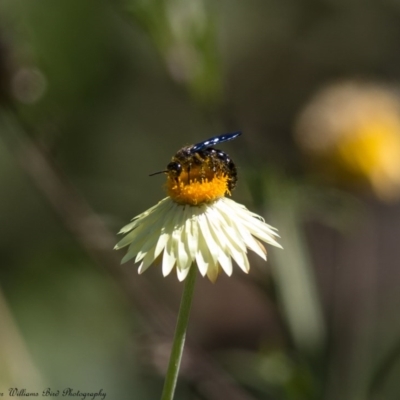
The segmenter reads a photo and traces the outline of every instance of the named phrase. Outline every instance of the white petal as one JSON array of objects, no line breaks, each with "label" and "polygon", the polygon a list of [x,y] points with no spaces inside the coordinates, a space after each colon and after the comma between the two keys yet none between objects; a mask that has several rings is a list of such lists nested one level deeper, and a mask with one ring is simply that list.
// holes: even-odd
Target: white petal
[{"label": "white petal", "polygon": [[[154,222],[152,221],[141,220],[139,226],[138,226],[124,237],[123,239],[119,241],[115,247],[118,249],[122,248],[133,242],[142,240],[142,239],[147,237],[148,234],[154,230]],[[158,226],[161,228],[162,224]]]},{"label": "white petal", "polygon": [[121,263],[125,263],[126,262],[132,258],[134,258],[140,250],[145,241],[145,239],[144,237],[141,241],[135,242],[130,245],[126,254],[123,258],[121,262]]},{"label": "white petal", "polygon": [[198,224],[200,229],[199,230],[201,235],[204,239],[205,245],[207,248],[211,256],[212,260],[208,260],[209,262],[213,261],[214,265],[217,262],[220,250],[219,246],[212,236],[212,235],[209,228],[208,221],[205,215],[206,214],[202,214],[198,216]]},{"label": "white petal", "polygon": [[134,218],[133,222],[129,224],[120,231],[120,233],[124,233],[133,230],[123,238],[114,248],[119,249],[125,246],[134,241],[139,240],[146,236],[148,232],[154,230],[154,226],[162,227],[162,220],[168,217],[169,211],[172,207],[172,202],[167,202],[165,198],[164,201],[162,201],[155,206],[138,216]]},{"label": "white petal", "polygon": [[231,276],[233,271],[232,262],[230,256],[229,256],[224,253],[220,253],[220,257],[219,255],[218,261],[220,265],[224,271],[228,276]]},{"label": "white petal", "polygon": [[136,253],[132,252],[130,252],[128,251],[122,259],[121,262],[121,264],[123,264],[130,260],[136,256]]},{"label": "white petal", "polygon": [[246,226],[249,230],[252,235],[265,242],[280,248],[282,247],[272,236],[269,232],[265,232],[264,229],[256,224],[251,223],[247,223]]},{"label": "white petal", "polygon": [[235,254],[233,253],[237,252],[244,253],[246,252],[246,247],[237,231],[236,230],[225,223],[220,225],[222,232],[226,239],[226,243],[229,253]]},{"label": "white petal", "polygon": [[232,272],[232,265],[228,243],[229,241],[217,223],[214,222],[217,220],[217,214],[214,209],[212,212],[208,212],[206,216],[207,217],[209,230],[218,247],[218,256],[217,260],[219,264],[228,276],[231,276]]},{"label": "white petal", "polygon": [[192,260],[188,252],[187,248],[186,243],[181,241],[178,247],[179,257],[178,261],[177,268],[181,269],[181,270],[189,268],[192,263]]},{"label": "white petal", "polygon": [[221,222],[220,218],[219,217],[218,209],[210,207],[207,213],[206,214],[207,221],[209,226],[209,229],[214,239],[218,244],[221,250],[226,251],[227,249],[227,239],[220,226]]},{"label": "white petal", "polygon": [[136,263],[143,259],[144,256],[149,252],[151,252],[154,256],[154,251],[158,240],[160,236],[160,229],[159,231],[158,229],[148,235],[136,257],[135,262]]},{"label": "white petal", "polygon": [[141,238],[137,236],[147,228],[144,224],[142,227],[138,228],[137,228],[128,234],[116,244],[115,249],[120,249],[130,244],[136,237],[139,241]]},{"label": "white petal", "polygon": [[172,270],[175,265],[176,261],[176,260],[171,248],[172,246],[172,242],[168,241],[165,248],[163,255],[162,266],[162,270],[163,276],[167,276]]},{"label": "white petal", "polygon": [[140,265],[138,269],[138,273],[141,274],[153,264],[154,260],[153,254],[151,253],[147,253]]},{"label": "white petal", "polygon": [[212,283],[215,283],[218,277],[219,273],[218,265],[212,265],[214,266],[210,266],[207,271],[207,276]]},{"label": "white petal", "polygon": [[174,253],[177,263],[177,267],[182,269],[182,265],[187,263],[187,259],[186,261],[187,256],[185,251],[184,246],[181,240],[181,236],[183,228],[184,222],[184,212],[182,206],[176,213],[174,220],[174,225],[171,238],[172,244],[172,250]]},{"label": "white petal", "polygon": [[240,240],[241,237],[239,232],[237,230],[237,225],[232,221],[235,217],[230,211],[220,207],[218,215],[220,226],[225,233],[225,237],[229,240],[226,241],[230,244],[234,244],[235,248],[237,248],[244,253],[246,251],[246,247],[242,240]]},{"label": "white petal", "polygon": [[178,268],[182,269],[186,269],[190,267],[193,261],[193,260],[190,254],[190,250],[188,245],[187,232],[186,233],[187,222],[190,218],[190,214],[189,207],[185,207],[184,209],[182,222],[180,242],[178,248],[179,255],[179,259]]},{"label": "white petal", "polygon": [[179,281],[183,281],[187,276],[190,270],[190,268],[187,268],[183,270],[180,270],[178,267],[177,270],[177,276]]},{"label": "white petal", "polygon": [[140,222],[142,220],[149,215],[158,208],[160,207],[160,203],[164,202],[162,200],[161,202],[152,207],[144,212],[136,216],[132,219],[132,222],[125,226],[120,230],[119,234],[127,233],[128,232],[137,226]]},{"label": "white petal", "polygon": [[186,220],[183,232],[184,238],[187,248],[188,253],[192,263],[194,259],[197,249],[197,239],[194,238],[193,233],[192,213],[190,212],[189,212]]},{"label": "white petal", "polygon": [[162,231],[162,232],[158,239],[155,249],[154,254],[155,252],[155,257],[158,257],[163,250],[165,248],[166,244],[170,238],[170,235],[167,231],[166,233],[165,227]]},{"label": "white petal", "polygon": [[245,253],[240,253],[238,252],[232,255],[234,259],[240,268],[246,273],[248,273],[250,269],[249,263],[248,261],[247,254]]},{"label": "white petal", "polygon": [[211,257],[207,246],[202,235],[199,235],[198,239],[199,241],[198,250],[196,254],[196,262],[199,270],[202,276],[206,275],[209,264]]},{"label": "white petal", "polygon": [[242,224],[248,229],[251,234],[255,236],[261,240],[278,247],[282,247],[279,243],[275,241],[274,236],[280,237],[271,227],[260,220],[260,217],[253,213],[249,211],[243,206],[229,199],[225,198],[219,202],[219,206],[222,211],[222,215],[224,215],[225,219],[229,218],[229,212],[230,215],[234,214],[236,216],[232,220],[231,225],[233,225],[235,220],[237,225],[239,220],[241,224]]},{"label": "white petal", "polygon": [[237,224],[237,230],[246,246],[257,254],[266,261],[266,258],[265,249],[261,248],[259,242],[257,242],[245,226]]},{"label": "white petal", "polygon": [[234,207],[236,210],[236,214],[239,219],[245,224],[250,224],[255,226],[259,229],[265,232],[267,235],[279,237],[278,233],[277,233],[275,228],[265,223],[262,217],[246,209],[244,206],[240,207],[239,208],[237,203]]}]

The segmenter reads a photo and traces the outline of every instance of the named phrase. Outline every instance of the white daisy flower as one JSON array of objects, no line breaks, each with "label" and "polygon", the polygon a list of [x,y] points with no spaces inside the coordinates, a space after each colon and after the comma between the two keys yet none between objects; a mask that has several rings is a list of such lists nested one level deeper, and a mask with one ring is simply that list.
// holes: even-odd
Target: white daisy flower
[{"label": "white daisy flower", "polygon": [[189,169],[181,168],[178,175],[175,169],[168,170],[167,189],[169,195],[147,211],[135,217],[132,222],[121,229],[120,233],[127,235],[116,245],[115,250],[129,246],[122,263],[134,258],[135,263],[140,263],[138,270],[140,274],[152,265],[160,263],[165,277],[175,268],[180,282],[185,279],[192,265],[196,264],[201,274],[208,277],[214,283],[222,269],[230,277],[233,268],[232,259],[247,274],[250,268],[247,256],[247,249],[252,250],[266,261],[266,250],[261,241],[281,248],[275,239],[278,235],[276,229],[265,223],[263,218],[225,196],[236,182],[236,168],[233,177],[222,163],[216,167],[212,162],[212,168],[204,161],[198,166],[191,164]]}]

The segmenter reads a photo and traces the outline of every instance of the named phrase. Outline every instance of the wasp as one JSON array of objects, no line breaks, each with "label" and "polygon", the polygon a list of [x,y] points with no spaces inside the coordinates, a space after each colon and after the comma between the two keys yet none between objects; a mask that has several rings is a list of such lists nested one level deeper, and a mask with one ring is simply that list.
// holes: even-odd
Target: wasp
[{"label": "wasp", "polygon": [[183,173],[186,173],[190,182],[192,171],[192,176],[199,176],[203,179],[211,173],[215,175],[220,173],[228,176],[228,190],[230,191],[235,188],[237,181],[237,170],[234,163],[227,153],[212,147],[220,143],[232,140],[241,135],[241,131],[219,135],[195,144],[183,147],[173,156],[171,162],[167,165],[166,170],[161,171],[151,174],[151,176],[161,173],[167,173],[172,178],[177,180]]}]

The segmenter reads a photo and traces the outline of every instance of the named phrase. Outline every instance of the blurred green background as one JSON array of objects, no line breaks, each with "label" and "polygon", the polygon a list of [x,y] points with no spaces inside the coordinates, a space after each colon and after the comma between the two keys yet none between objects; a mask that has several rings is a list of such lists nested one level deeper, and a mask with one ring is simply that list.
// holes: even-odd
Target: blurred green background
[{"label": "blurred green background", "polygon": [[0,13],[0,393],[10,399],[10,387],[40,394],[49,387],[56,399],[67,388],[84,393],[105,392],[108,400],[157,399],[160,395],[182,286],[173,274],[166,279],[155,266],[139,277],[134,264],[118,265],[124,253],[112,251],[120,227],[165,196],[163,175],[148,178],[148,174],[163,169],[178,148],[225,132],[243,130],[241,138],[222,146],[238,165],[239,183],[232,197],[263,216],[279,230],[284,251],[270,248],[268,264],[250,256],[252,268],[247,277],[237,267],[232,277],[221,276],[215,285],[199,278],[176,399],[257,399],[398,400],[400,396],[400,119],[400,4],[398,0],[211,1],[203,0],[1,0]]}]

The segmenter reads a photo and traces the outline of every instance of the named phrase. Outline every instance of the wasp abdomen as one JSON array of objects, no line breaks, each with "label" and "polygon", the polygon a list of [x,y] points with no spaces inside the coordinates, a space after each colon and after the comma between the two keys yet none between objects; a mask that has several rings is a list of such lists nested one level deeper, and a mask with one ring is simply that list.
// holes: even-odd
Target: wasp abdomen
[{"label": "wasp abdomen", "polygon": [[184,147],[176,153],[167,167],[167,173],[176,180],[181,179],[189,184],[193,181],[199,181],[210,180],[214,177],[223,175],[227,177],[227,192],[231,191],[235,188],[237,181],[237,172],[236,167],[229,155],[222,151],[211,146],[221,142],[231,140],[239,136],[241,132],[233,132],[235,133],[226,134],[215,137],[191,146]]}]

